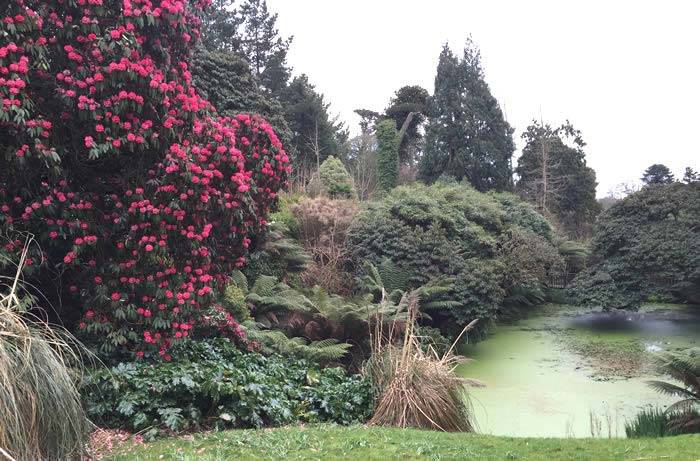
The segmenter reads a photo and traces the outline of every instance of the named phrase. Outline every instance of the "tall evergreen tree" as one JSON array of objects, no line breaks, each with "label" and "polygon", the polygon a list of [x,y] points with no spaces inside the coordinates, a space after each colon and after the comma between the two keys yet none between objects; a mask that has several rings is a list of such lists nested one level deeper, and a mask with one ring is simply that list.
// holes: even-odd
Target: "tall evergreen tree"
[{"label": "tall evergreen tree", "polygon": [[[245,0],[239,9],[242,20],[241,25],[241,38],[242,49],[249,62],[254,73],[258,78],[262,78],[267,70],[268,78],[274,75],[282,78],[286,77],[284,81],[289,78],[290,71],[286,66],[286,56],[293,37],[285,38],[281,37],[276,25],[278,14],[270,14],[265,0]],[[281,82],[274,80],[267,82],[262,79],[267,89],[272,89],[266,85],[280,86]],[[271,66],[275,71],[270,71]]]},{"label": "tall evergreen tree", "polygon": [[279,96],[284,109],[285,117],[293,134],[286,148],[293,154],[296,168],[307,171],[314,169],[330,155],[336,155],[348,137],[343,125],[332,119],[329,114],[329,104],[325,102],[323,97],[309,81],[307,76],[303,74],[301,76],[295,77]]},{"label": "tall evergreen tree", "polygon": [[426,129],[426,145],[421,164],[421,178],[431,181],[444,174],[453,176],[459,180],[465,178],[477,189],[482,191],[491,189],[502,190],[512,188],[512,157],[515,147],[512,137],[513,130],[506,120],[485,79],[479,51],[470,39],[466,44],[462,60],[454,55],[446,44],[443,48],[439,60],[435,82],[435,90],[430,102],[429,119]]},{"label": "tall evergreen tree", "polygon": [[201,45],[206,49],[212,51],[225,51],[241,53],[242,38],[239,29],[243,21],[235,6],[237,0],[212,0],[211,4],[202,19],[201,38]]},{"label": "tall evergreen tree", "polygon": [[223,50],[210,52],[200,46],[195,53],[191,62],[192,84],[222,115],[233,115],[239,113],[253,113],[261,115],[272,124],[283,145],[287,145],[291,140],[292,134],[285,118],[285,112],[279,101],[262,90],[258,81],[252,73],[246,60],[234,52]]},{"label": "tall evergreen tree", "polygon": [[691,167],[686,167],[682,181],[687,184],[688,184],[700,181],[700,174],[692,169]]},{"label": "tall evergreen tree", "polygon": [[668,167],[662,164],[654,164],[646,169],[641,179],[642,182],[647,185],[668,184],[674,182],[674,176]]},{"label": "tall evergreen tree", "polygon": [[596,198],[596,176],[594,170],[586,165],[584,149],[585,145],[580,132],[568,122],[556,128],[534,121],[521,136],[526,143],[516,169],[519,179],[516,186],[517,191],[527,199],[536,205],[543,214],[554,216],[572,237],[586,237],[590,231],[593,222],[601,207]]},{"label": "tall evergreen tree", "polygon": [[238,5],[238,0],[213,0],[212,4],[202,21],[202,46],[209,51],[223,51],[232,52],[244,57],[250,65],[252,72],[264,89],[277,96],[287,84],[291,75],[291,69],[287,62],[287,53],[293,37],[283,38],[276,27],[278,15],[270,13],[265,0],[245,0]]}]

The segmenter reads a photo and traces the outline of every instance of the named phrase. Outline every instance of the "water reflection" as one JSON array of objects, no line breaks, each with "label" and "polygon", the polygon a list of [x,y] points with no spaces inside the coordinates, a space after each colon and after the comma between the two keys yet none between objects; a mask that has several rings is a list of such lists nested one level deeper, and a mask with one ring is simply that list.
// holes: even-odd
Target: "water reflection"
[{"label": "water reflection", "polygon": [[637,332],[658,335],[683,335],[700,331],[700,314],[681,312],[665,311],[648,313],[616,311],[588,313],[571,318],[567,324],[571,327],[584,329],[594,332],[606,333],[623,332],[633,333]]}]

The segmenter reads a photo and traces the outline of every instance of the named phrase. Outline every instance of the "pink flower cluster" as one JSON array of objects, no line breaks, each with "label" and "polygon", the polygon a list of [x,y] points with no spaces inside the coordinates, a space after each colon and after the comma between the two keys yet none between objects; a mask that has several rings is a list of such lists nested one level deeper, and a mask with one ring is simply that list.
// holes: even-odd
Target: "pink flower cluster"
[{"label": "pink flower cluster", "polygon": [[[289,159],[269,123],[256,116],[222,117],[192,88],[187,60],[199,30],[201,8],[209,3],[205,0],[78,0],[69,3],[44,0],[11,0],[0,23],[0,31],[12,41],[0,48],[0,116],[0,144],[16,153],[6,171],[0,172],[0,230],[28,230],[39,237],[43,253],[33,257],[33,271],[62,272],[62,303],[82,312],[78,327],[85,338],[108,350],[119,348],[137,356],[156,355],[168,359],[172,343],[211,328],[207,318],[232,269],[244,265],[250,240],[264,228],[265,218],[290,170]],[[217,330],[239,339],[244,333],[233,317],[224,315]]]}]

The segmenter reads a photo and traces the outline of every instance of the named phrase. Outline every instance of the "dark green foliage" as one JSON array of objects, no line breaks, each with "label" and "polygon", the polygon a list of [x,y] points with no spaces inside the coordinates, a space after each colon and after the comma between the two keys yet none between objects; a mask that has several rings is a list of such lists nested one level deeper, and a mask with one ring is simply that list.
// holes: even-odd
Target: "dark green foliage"
[{"label": "dark green foliage", "polygon": [[426,144],[420,167],[420,175],[424,180],[433,181],[443,175],[453,176],[459,180],[466,179],[478,190],[483,191],[492,189],[503,190],[512,188],[512,167],[511,160],[515,147],[512,137],[512,130],[485,80],[478,48],[468,40],[462,60],[454,55],[447,45],[443,48],[438,64],[434,93],[429,106],[429,119],[426,128]]},{"label": "dark green foliage", "polygon": [[669,416],[668,429],[677,433],[700,433],[700,349],[690,349],[683,352],[673,353],[662,353],[656,357],[655,362],[658,373],[673,378],[675,382],[661,381],[657,380],[648,382],[650,387],[663,394],[680,399],[666,408],[665,413]]},{"label": "dark green foliage", "polygon": [[[272,275],[279,278],[291,279],[295,275],[305,270],[309,261],[309,257],[298,243],[294,234],[299,232],[295,220],[284,212],[279,212],[270,216],[271,222],[265,234],[256,239],[246,265],[243,270],[247,278],[254,281],[263,275]],[[287,223],[292,227],[293,231],[287,227]]]},{"label": "dark green foliage", "polygon": [[442,357],[449,349],[454,342],[444,336],[443,336],[440,330],[436,328],[421,325],[416,327],[416,335],[423,350],[428,353],[432,350],[436,353],[438,357]]},{"label": "dark green foliage", "polygon": [[135,431],[145,431],[144,436],[152,437],[164,431],[177,431],[212,428],[255,427],[303,422],[335,422],[341,424],[361,423],[371,415],[373,399],[369,383],[359,376],[347,376],[342,369],[322,369],[304,360],[291,360],[275,355],[267,357],[256,353],[243,353],[225,339],[178,343],[178,361],[153,363],[143,362],[122,363],[110,369],[100,369],[87,374],[83,388],[83,394],[88,413],[94,422],[103,427],[124,428]]},{"label": "dark green foliage", "polygon": [[237,0],[212,0],[211,4],[202,19],[201,36],[201,43],[208,50],[217,50],[239,52],[241,51],[241,42],[242,38],[239,34],[239,28],[242,22],[242,19],[234,7]]},{"label": "dark green foliage", "polygon": [[334,156],[328,156],[321,165],[319,171],[319,175],[322,187],[325,194],[332,198],[348,199],[355,198],[356,194],[352,183],[352,179],[342,162]]},{"label": "dark green foliage", "polygon": [[191,64],[193,85],[221,114],[230,116],[240,113],[255,113],[261,115],[273,125],[276,133],[285,147],[290,142],[292,134],[284,116],[284,110],[281,104],[275,99],[267,94],[260,88],[259,81],[251,72],[250,67],[246,60],[238,54],[227,50],[211,51],[199,46],[194,55]]},{"label": "dark green foliage", "polygon": [[627,438],[642,438],[646,437],[653,438],[662,437],[671,435],[668,426],[671,416],[667,414],[662,410],[657,408],[649,408],[641,411],[635,416],[633,420],[625,423],[625,431]]},{"label": "dark green foliage", "polygon": [[[388,276],[389,284],[405,288],[417,287],[442,278],[449,278],[453,285],[448,297],[457,306],[435,310],[435,320],[446,319],[456,328],[476,318],[484,319],[483,326],[495,318],[510,286],[506,282],[506,269],[501,261],[503,255],[499,250],[499,239],[511,230],[520,229],[531,234],[541,247],[551,250],[547,254],[557,255],[547,238],[553,234],[550,226],[530,205],[518,201],[514,196],[501,194],[482,194],[466,185],[437,183],[430,186],[417,184],[395,188],[381,201],[372,203],[358,216],[350,230],[348,240],[356,261],[369,260]],[[542,279],[536,278],[535,286],[540,286]],[[538,273],[548,270],[537,266]]]},{"label": "dark green foliage", "polygon": [[386,191],[390,190],[396,186],[398,178],[398,134],[393,120],[383,120],[377,123],[376,131],[376,135],[378,146],[377,160],[378,178],[378,184],[381,189]]},{"label": "dark green foliage", "polygon": [[[241,18],[241,25],[239,29],[241,49],[251,66],[256,76],[266,83],[270,83],[274,86],[282,86],[286,85],[290,72],[286,67],[286,55],[293,38],[285,38],[281,37],[276,25],[278,15],[269,13],[265,0],[244,0],[238,10]],[[270,86],[266,85],[267,90],[271,90]]]},{"label": "dark green foliage", "polygon": [[662,164],[653,164],[645,170],[641,180],[644,184],[648,185],[671,184],[674,180],[674,176],[668,167]]},{"label": "dark green foliage", "polygon": [[386,116],[394,120],[397,131],[401,129],[411,113],[414,114],[406,127],[405,131],[399,145],[398,150],[399,161],[406,164],[413,164],[419,144],[422,140],[422,134],[420,128],[425,121],[428,101],[430,97],[428,91],[421,87],[416,85],[412,86],[405,86],[399,89],[395,94],[385,112]]},{"label": "dark green foliage", "polygon": [[[554,246],[544,238],[530,231],[517,227],[513,227],[500,235],[498,241],[498,252],[499,260],[504,266],[503,285],[509,291],[518,288],[526,288],[540,292],[539,288],[546,286],[551,279],[558,276],[563,272],[565,264],[564,260]],[[530,296],[530,300],[538,301],[537,297]]]},{"label": "dark green foliage", "polygon": [[522,136],[526,143],[516,169],[519,179],[515,189],[529,201],[535,204],[540,212],[553,215],[571,237],[583,237],[588,236],[595,218],[600,211],[600,205],[596,199],[596,176],[594,171],[586,165],[584,149],[585,145],[580,133],[568,122],[554,129],[548,124],[543,125],[536,121],[526,129]]},{"label": "dark green foliage", "polygon": [[283,38],[276,27],[278,15],[270,13],[265,0],[214,0],[202,19],[202,44],[208,51],[220,51],[234,53],[244,58],[250,65],[257,80],[261,82],[264,88],[273,95],[277,95],[280,89],[285,87],[292,72],[286,62],[287,53],[293,37]]},{"label": "dark green foliage", "polygon": [[304,171],[309,171],[316,168],[330,155],[338,154],[340,146],[347,137],[343,125],[332,119],[329,113],[329,104],[325,102],[323,97],[309,81],[308,77],[302,74],[291,81],[288,86],[281,91],[279,99],[284,108],[285,117],[292,132],[291,140],[285,146],[294,156],[296,167]]},{"label": "dark green foliage", "polygon": [[590,267],[579,274],[570,289],[571,296],[577,303],[609,307],[628,307],[653,298],[659,301],[700,303],[700,229],[698,225],[700,218],[700,183],[685,184],[674,183],[646,187],[618,202],[600,216],[591,245]]},{"label": "dark green foliage", "polygon": [[700,181],[700,173],[699,173],[695,171],[690,167],[686,167],[682,181],[683,182],[687,184],[688,184]]}]

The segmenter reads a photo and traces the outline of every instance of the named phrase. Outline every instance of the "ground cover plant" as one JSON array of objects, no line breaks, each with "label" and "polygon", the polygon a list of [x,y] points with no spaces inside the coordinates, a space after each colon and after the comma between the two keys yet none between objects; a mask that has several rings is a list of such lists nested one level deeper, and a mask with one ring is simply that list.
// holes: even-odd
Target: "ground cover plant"
[{"label": "ground cover plant", "polygon": [[276,426],[300,422],[334,422],[340,424],[362,423],[371,415],[373,400],[370,383],[358,375],[350,376],[341,368],[321,368],[312,362],[301,359],[290,360],[275,354],[267,356],[252,352],[243,352],[228,340],[222,339],[184,342],[174,347],[179,357],[177,361],[149,363],[143,361],[119,364],[108,369],[96,370],[86,376],[82,390],[89,416],[102,427],[122,428],[137,432],[149,438],[159,434],[217,428]]}]

